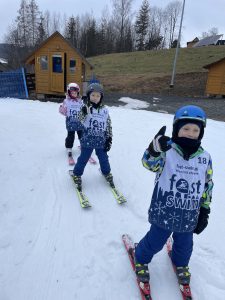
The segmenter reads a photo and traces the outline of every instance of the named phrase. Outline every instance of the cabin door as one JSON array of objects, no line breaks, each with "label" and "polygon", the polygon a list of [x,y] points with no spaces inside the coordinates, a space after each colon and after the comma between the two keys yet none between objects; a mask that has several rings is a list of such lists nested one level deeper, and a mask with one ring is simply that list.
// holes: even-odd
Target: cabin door
[{"label": "cabin door", "polygon": [[64,53],[62,52],[57,52],[57,54],[53,53],[52,52],[50,62],[51,64],[51,90],[57,92],[64,92]]}]

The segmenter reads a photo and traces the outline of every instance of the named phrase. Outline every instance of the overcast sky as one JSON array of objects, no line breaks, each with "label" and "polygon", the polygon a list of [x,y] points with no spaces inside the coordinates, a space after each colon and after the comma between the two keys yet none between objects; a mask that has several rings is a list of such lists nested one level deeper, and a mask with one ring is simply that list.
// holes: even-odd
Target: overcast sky
[{"label": "overcast sky", "polygon": [[[224,18],[225,4],[225,0],[185,0],[185,8],[183,22],[181,46],[185,46],[187,41],[193,40],[196,36],[201,37],[202,32],[206,32],[213,27],[218,28],[219,34],[224,34],[224,40],[225,38],[225,22]],[[111,0],[95,0],[97,1],[89,0],[36,0],[40,10],[43,12],[48,9],[51,13],[60,12],[62,16],[64,13],[68,16],[75,15],[81,15],[91,11],[98,19],[107,6],[110,12],[111,6],[112,8]],[[7,31],[8,27],[16,17],[18,14],[17,12],[20,6],[21,0],[0,0],[0,42],[3,42],[4,35]],[[150,5],[164,8],[169,3],[173,0],[149,0]],[[142,0],[133,0],[133,12],[137,12],[140,8]],[[183,0],[181,0],[182,4]]]}]

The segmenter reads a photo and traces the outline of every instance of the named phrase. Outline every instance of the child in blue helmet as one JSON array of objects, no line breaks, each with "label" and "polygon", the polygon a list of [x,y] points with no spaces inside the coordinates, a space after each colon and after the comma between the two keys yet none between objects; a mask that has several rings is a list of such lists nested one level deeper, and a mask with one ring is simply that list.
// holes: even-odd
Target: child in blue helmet
[{"label": "child in blue helmet", "polygon": [[101,171],[110,185],[114,187],[113,177],[110,171],[111,171],[107,152],[110,150],[112,142],[112,132],[111,119],[107,107],[102,103],[104,95],[103,91],[103,87],[98,83],[91,83],[87,88],[86,95],[87,93],[87,105],[83,105],[79,117],[84,127],[80,141],[81,145],[81,153],[74,168],[74,174],[73,178],[75,183],[80,191],[82,190],[82,184],[81,177],[83,174],[86,165],[94,149],[99,160]]},{"label": "child in blue helmet", "polygon": [[174,116],[172,138],[165,136],[166,126],[162,127],[152,140],[148,148],[144,153],[142,160],[143,166],[149,170],[156,173],[155,185],[149,210],[149,221],[151,225],[150,229],[137,246],[135,250],[135,263],[137,275],[142,282],[147,282],[149,279],[148,263],[150,263],[154,255],[161,250],[169,237],[172,233],[173,239],[173,246],[171,256],[173,263],[175,266],[179,284],[189,284],[190,280],[190,274],[188,270],[188,265],[193,249],[193,233],[199,234],[207,227],[210,210],[209,206],[211,201],[213,185],[212,176],[212,161],[209,153],[204,150],[201,146],[201,142],[206,124],[206,116],[204,111],[199,107],[191,105],[179,108]]},{"label": "child in blue helmet", "polygon": [[67,87],[67,90],[66,97],[63,102],[60,106],[59,108],[59,112],[66,117],[66,122],[67,136],[65,140],[65,146],[67,150],[69,159],[71,156],[72,158],[72,149],[74,144],[75,136],[75,132],[77,132],[78,138],[79,139],[80,139],[83,127],[81,123],[78,118],[79,113],[83,105],[83,101],[80,97],[79,95],[80,91],[80,86],[76,83],[69,83]]}]

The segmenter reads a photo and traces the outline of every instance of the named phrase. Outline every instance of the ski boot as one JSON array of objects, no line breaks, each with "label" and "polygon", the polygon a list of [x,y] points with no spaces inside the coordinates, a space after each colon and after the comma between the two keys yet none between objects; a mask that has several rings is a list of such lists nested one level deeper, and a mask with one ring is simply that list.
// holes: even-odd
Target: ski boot
[{"label": "ski boot", "polygon": [[189,285],[190,283],[190,279],[191,275],[189,271],[189,267],[187,266],[183,267],[177,267],[175,268],[177,277],[178,279],[178,283],[181,285]]},{"label": "ski boot", "polygon": [[104,176],[106,180],[112,188],[116,188],[115,187],[112,174],[110,173],[106,175],[104,175]]},{"label": "ski boot", "polygon": [[135,271],[135,272],[139,281],[144,283],[148,283],[150,279],[149,269],[148,268],[148,264],[139,264],[141,263],[137,262],[135,256],[134,255]]},{"label": "ski boot", "polygon": [[73,180],[76,186],[77,190],[81,192],[82,190],[82,181],[81,176],[79,176],[73,175]]}]

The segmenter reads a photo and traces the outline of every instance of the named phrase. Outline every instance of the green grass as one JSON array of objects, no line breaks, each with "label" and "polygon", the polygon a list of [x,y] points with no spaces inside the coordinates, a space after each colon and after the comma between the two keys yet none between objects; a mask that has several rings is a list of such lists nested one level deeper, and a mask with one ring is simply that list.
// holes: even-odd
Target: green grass
[{"label": "green grass", "polygon": [[[172,74],[173,64],[175,53],[175,49],[165,49],[163,50],[158,50],[123,53],[118,53],[98,56],[87,59],[94,67],[94,73],[98,76],[109,76],[111,77],[121,75],[131,76],[131,77],[139,75],[140,76],[159,77]],[[176,69],[176,73],[203,72],[207,71],[203,67],[203,66],[211,63],[225,57],[225,46],[207,46],[209,47],[191,48],[183,48],[179,49]]]}]

